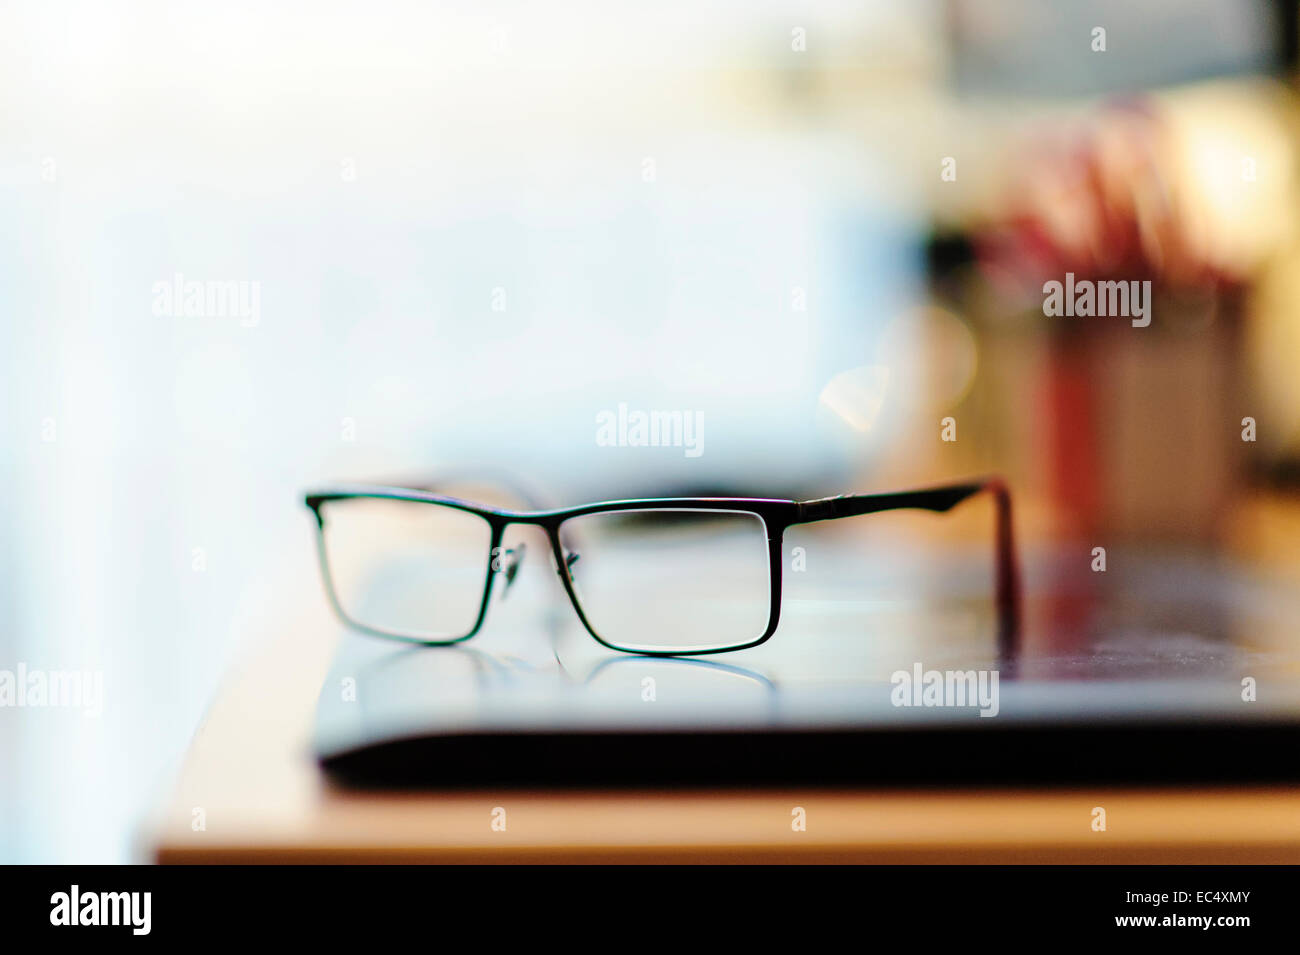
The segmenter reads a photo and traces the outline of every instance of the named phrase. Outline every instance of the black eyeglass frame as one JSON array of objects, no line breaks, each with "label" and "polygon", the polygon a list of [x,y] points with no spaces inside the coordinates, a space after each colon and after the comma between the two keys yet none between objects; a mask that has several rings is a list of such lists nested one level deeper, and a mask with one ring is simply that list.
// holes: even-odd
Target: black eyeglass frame
[{"label": "black eyeglass frame", "polygon": [[[419,645],[440,646],[464,642],[477,634],[486,619],[504,533],[510,525],[538,526],[546,532],[562,585],[586,631],[601,645],[616,651],[656,657],[698,656],[743,650],[763,644],[773,636],[779,625],[782,594],[783,535],[787,527],[893,510],[914,509],[945,512],[981,491],[993,494],[997,510],[995,584],[1000,652],[1013,654],[1020,630],[1020,587],[1012,528],[1010,494],[1001,478],[985,479],[923,489],[832,497],[800,502],[791,500],[748,498],[650,498],[601,502],[560,509],[525,511],[489,507],[431,491],[380,485],[344,485],[307,492],[303,500],[317,520],[319,558],[326,591],[335,613],[349,626],[372,635]],[[768,544],[770,605],[767,627],[758,638],[744,643],[697,649],[653,649],[623,646],[602,637],[584,614],[559,532],[566,520],[591,514],[655,509],[703,511],[713,510],[756,515],[764,525]],[[490,539],[482,600],[472,628],[462,636],[426,638],[374,628],[350,617],[337,596],[326,551],[324,506],[331,502],[355,499],[391,500],[440,505],[479,516],[490,525]]]}]

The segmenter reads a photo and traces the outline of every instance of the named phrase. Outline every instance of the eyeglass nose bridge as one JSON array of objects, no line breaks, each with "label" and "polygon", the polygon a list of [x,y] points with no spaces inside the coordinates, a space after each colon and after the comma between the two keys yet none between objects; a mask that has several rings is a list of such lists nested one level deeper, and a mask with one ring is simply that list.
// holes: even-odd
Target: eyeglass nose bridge
[{"label": "eyeglass nose bridge", "polygon": [[561,540],[557,526],[543,521],[508,519],[494,525],[490,557],[490,578],[503,577],[501,593],[503,599],[509,592],[527,554],[527,543],[521,540],[514,546],[507,547],[502,544],[507,530],[512,525],[538,527],[546,536],[550,544],[551,560],[554,570],[567,591],[573,567],[581,556],[577,551],[569,547]]}]

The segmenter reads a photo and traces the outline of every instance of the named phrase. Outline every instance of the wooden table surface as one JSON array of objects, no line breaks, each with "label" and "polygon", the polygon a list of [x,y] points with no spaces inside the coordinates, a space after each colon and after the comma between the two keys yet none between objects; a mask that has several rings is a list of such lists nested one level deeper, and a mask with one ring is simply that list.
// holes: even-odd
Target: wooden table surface
[{"label": "wooden table surface", "polygon": [[[619,791],[357,792],[336,787],[317,769],[307,746],[315,702],[334,648],[314,635],[331,631],[322,607],[321,619],[284,621],[228,681],[197,734],[175,790],[143,834],[145,854],[164,863],[292,862],[597,862],[703,861],[1211,863],[1300,862],[1300,788],[964,790]],[[1092,830],[1093,808],[1106,809],[1106,831]],[[804,809],[806,830],[792,828],[795,807]],[[492,826],[504,812],[504,831]]]}]

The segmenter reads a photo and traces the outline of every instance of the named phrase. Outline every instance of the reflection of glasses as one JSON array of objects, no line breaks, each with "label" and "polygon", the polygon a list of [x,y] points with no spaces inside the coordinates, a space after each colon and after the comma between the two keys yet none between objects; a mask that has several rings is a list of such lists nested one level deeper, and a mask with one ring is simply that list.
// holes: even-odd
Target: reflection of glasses
[{"label": "reflection of glasses", "polygon": [[336,612],[349,624],[371,634],[425,644],[450,644],[471,638],[482,626],[495,579],[500,574],[508,591],[523,556],[523,548],[502,549],[504,530],[511,525],[535,525],[547,532],[556,571],[583,625],[598,642],[614,650],[653,655],[697,655],[744,649],[763,643],[775,632],[780,617],[783,532],[795,525],[907,508],[944,512],[983,489],[994,493],[997,507],[996,603],[1004,647],[1018,631],[1018,588],[1008,491],[1000,480],[983,480],[921,490],[835,497],[804,502],[745,498],[665,498],[604,502],[557,510],[515,511],[488,507],[422,490],[377,486],[346,486],[307,493],[305,501],[318,520],[320,559],[327,591]]}]

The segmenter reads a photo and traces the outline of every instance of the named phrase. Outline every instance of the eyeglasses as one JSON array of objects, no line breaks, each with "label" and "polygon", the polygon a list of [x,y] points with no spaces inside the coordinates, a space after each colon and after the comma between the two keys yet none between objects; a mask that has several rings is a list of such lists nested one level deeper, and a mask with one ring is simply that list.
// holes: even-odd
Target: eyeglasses
[{"label": "eyeglasses", "polygon": [[555,570],[582,624],[595,640],[613,650],[658,656],[701,655],[745,649],[764,643],[775,633],[780,619],[783,533],[792,526],[901,509],[945,512],[981,491],[990,491],[996,503],[996,602],[1002,651],[1011,651],[1019,630],[1019,590],[1008,490],[1000,479],[988,479],[927,489],[834,497],[808,501],[742,498],[659,498],[603,502],[556,510],[518,511],[488,507],[425,490],[380,486],[343,486],[306,493],[305,502],[317,517],[319,557],[327,593],[336,613],[351,627],[377,636],[429,645],[455,644],[473,637],[482,627],[496,579],[509,591],[523,557],[524,547],[502,549],[504,531],[511,525],[534,525],[546,531]]}]

